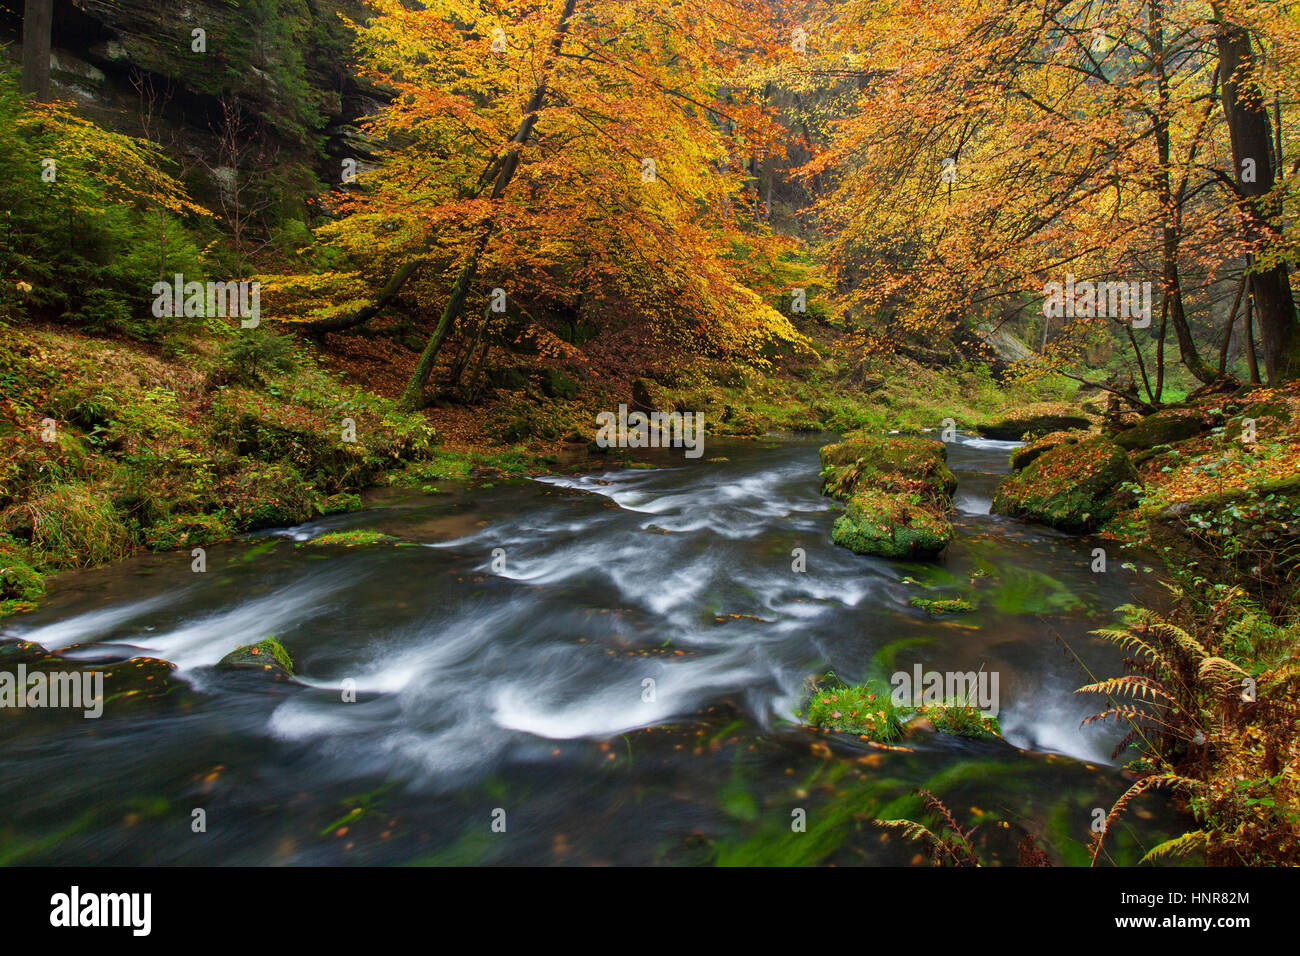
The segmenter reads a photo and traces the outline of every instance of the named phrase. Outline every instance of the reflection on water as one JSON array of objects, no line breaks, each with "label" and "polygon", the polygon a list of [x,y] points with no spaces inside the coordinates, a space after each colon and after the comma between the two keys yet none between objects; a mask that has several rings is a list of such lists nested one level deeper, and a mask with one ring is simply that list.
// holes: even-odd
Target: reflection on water
[{"label": "reflection on water", "polygon": [[[664,468],[456,487],[441,495],[383,492],[370,510],[208,550],[207,573],[191,573],[188,553],[144,556],[111,568],[63,576],[43,608],[9,623],[5,632],[81,659],[163,658],[178,665],[173,694],[113,706],[100,721],[70,721],[40,711],[0,714],[0,860],[49,863],[772,862],[908,863],[915,847],[883,836],[870,819],[916,812],[916,786],[938,791],[964,821],[980,820],[989,853],[1010,862],[1025,831],[1048,835],[1058,861],[1078,863],[1094,806],[1109,807],[1126,782],[1110,759],[1114,728],[1078,725],[1098,704],[1072,693],[1085,674],[1118,672],[1118,656],[1086,633],[1128,600],[1156,600],[1150,574],[1091,574],[1090,544],[987,514],[1010,444],[966,438],[949,449],[958,480],[958,538],[939,566],[899,565],[856,556],[829,543],[837,506],[818,495],[818,439],[759,443],[710,442],[707,459],[658,458]],[[857,739],[817,734],[795,723],[804,678],[829,670],[852,682],[921,663],[926,670],[997,670],[1006,743],[919,736],[905,752],[882,752]],[[285,684],[211,668],[228,650],[274,633],[293,654],[299,681]],[[1113,851],[1129,861],[1178,823],[1159,800],[1144,802],[1135,829],[1115,836]],[[400,544],[314,549],[298,542],[345,528],[372,528],[401,538]],[[973,597],[975,614],[935,620],[907,603],[916,594]],[[791,832],[794,809],[807,812],[807,833]],[[192,832],[192,810],[206,811],[207,832]],[[795,548],[806,552],[806,573],[793,570]],[[491,830],[495,811],[504,811],[505,833]]]}]

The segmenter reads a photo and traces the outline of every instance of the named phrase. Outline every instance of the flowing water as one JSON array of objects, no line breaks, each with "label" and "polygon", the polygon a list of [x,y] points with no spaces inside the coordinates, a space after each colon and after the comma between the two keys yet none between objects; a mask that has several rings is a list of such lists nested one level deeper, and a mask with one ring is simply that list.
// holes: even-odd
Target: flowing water
[{"label": "flowing water", "polygon": [[[136,694],[110,699],[100,720],[54,711],[0,711],[0,862],[137,864],[534,863],[914,863],[917,847],[887,834],[872,821],[917,813],[919,786],[939,794],[964,827],[974,824],[986,861],[1012,862],[1025,833],[1041,834],[1057,862],[1086,862],[1094,808],[1108,808],[1129,783],[1110,756],[1121,731],[1081,721],[1103,702],[1072,693],[1089,676],[1119,673],[1120,655],[1087,632],[1114,621],[1118,604],[1159,601],[1162,590],[1145,564],[1112,553],[1106,574],[1091,572],[1093,543],[987,514],[1010,444],[963,437],[948,448],[959,481],[957,539],[938,565],[900,564],[857,556],[829,542],[837,505],[819,495],[818,437],[743,443],[713,440],[697,461],[661,453],[657,469],[440,486],[436,493],[378,491],[365,510],[208,549],[206,573],[192,572],[189,552],[141,556],[110,568],[63,575],[41,609],[7,622],[2,637],[34,641],[85,668],[150,656],[178,665]],[[798,725],[806,678],[829,671],[850,683],[914,668],[997,673],[1005,742],[916,733],[897,751]],[[1161,798],[1150,797],[1107,842],[1109,859],[1127,864],[1180,825]],[[224,653],[273,633],[294,656],[296,682],[213,668]],[[303,546],[312,536],[356,528],[382,530],[401,542],[345,548]],[[974,614],[934,618],[907,603],[910,596],[977,598]]]}]

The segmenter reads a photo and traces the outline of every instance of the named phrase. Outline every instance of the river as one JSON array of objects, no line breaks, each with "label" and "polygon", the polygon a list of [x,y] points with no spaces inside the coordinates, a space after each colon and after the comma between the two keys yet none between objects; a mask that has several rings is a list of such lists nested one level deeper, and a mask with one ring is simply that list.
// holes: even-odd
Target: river
[{"label": "river", "polygon": [[[1164,600],[1156,576],[1142,560],[1110,554],[1106,573],[1091,571],[1093,543],[987,514],[1010,444],[962,436],[948,448],[959,481],[957,537],[940,564],[912,566],[857,556],[829,542],[838,505],[819,495],[818,436],[748,442],[711,440],[703,459],[647,453],[662,468],[440,485],[434,494],[382,489],[367,496],[367,509],[208,548],[206,572],[193,572],[189,552],[140,556],[110,567],[59,575],[40,609],[3,623],[0,636],[36,642],[85,667],[152,656],[178,665],[140,693],[109,701],[101,719],[37,710],[0,712],[0,862],[43,864],[515,864],[822,863],[888,865],[918,863],[918,845],[885,832],[872,821],[916,813],[918,786],[933,790],[975,836],[986,863],[1013,863],[1025,834],[1041,835],[1056,863],[1085,863],[1095,808],[1108,808],[1129,783],[1110,754],[1122,731],[1080,721],[1103,703],[1072,692],[1090,677],[1120,673],[1120,654],[1088,632],[1116,620],[1115,606]],[[829,670],[851,683],[920,665],[926,670],[997,672],[1004,742],[914,734],[896,751],[798,725],[806,678]],[[1186,828],[1162,797],[1146,796],[1108,841],[1102,862],[1132,863],[1151,845]],[[225,652],[273,633],[294,656],[297,681],[213,669]],[[340,548],[303,545],[326,531],[381,530],[400,543]],[[917,595],[977,597],[975,613],[933,618],[907,602]]]}]

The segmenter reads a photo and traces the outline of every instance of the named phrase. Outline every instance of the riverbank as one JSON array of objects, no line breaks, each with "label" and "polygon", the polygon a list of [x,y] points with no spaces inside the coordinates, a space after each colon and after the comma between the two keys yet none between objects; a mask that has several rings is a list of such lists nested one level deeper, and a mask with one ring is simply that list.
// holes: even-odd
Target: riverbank
[{"label": "riverbank", "polygon": [[[1300,688],[1300,589],[1300,386],[1209,392],[1145,418],[1126,413],[1089,432],[1057,432],[1012,455],[1020,473],[1003,483],[993,508],[1072,530],[1098,530],[1100,541],[1147,548],[1162,558],[1179,585],[1173,611],[1165,616],[1143,607],[1127,607],[1123,624],[1100,633],[1128,653],[1127,674],[1089,685],[1109,701],[1100,717],[1129,730],[1116,754],[1132,744],[1139,781],[1111,808],[1106,829],[1123,817],[1131,798],[1146,789],[1165,786],[1177,792],[1200,826],[1149,851],[1147,860],[1188,855],[1219,865],[1294,865],[1300,861],[1300,746],[1295,699]],[[1114,573],[1115,552],[1106,546],[1095,551],[1094,571]]]},{"label": "riverbank", "polygon": [[[970,426],[1031,402],[1068,397],[1069,385],[1002,388],[978,366],[939,372],[900,358],[869,368],[809,355],[769,371],[701,362],[649,378],[609,370],[559,370],[534,356],[502,357],[486,378],[491,384],[472,395],[436,402],[421,413],[403,412],[395,401],[417,355],[382,336],[331,338],[323,347],[283,331],[214,328],[172,336],[160,347],[121,337],[93,336],[59,327],[5,326],[0,384],[0,615],[19,613],[40,602],[46,574],[115,561],[142,549],[159,551],[200,548],[247,532],[361,507],[361,493],[379,484],[431,489],[449,479],[608,469],[628,463],[624,450],[594,447],[595,415],[619,405],[704,412],[706,437],[756,437],[775,431],[913,431]],[[822,352],[835,355],[835,342],[823,331]]]}]

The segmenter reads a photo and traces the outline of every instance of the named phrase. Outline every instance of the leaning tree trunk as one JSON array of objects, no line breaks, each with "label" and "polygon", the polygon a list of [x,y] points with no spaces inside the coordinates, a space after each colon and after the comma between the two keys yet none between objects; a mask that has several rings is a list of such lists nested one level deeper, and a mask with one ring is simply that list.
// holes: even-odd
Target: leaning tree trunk
[{"label": "leaning tree trunk", "polygon": [[[438,353],[463,309],[468,290],[477,272],[482,255],[495,228],[495,221],[489,217],[482,227],[474,247],[462,267],[440,319],[402,397],[403,406],[412,410],[422,407],[424,391]],[[578,0],[566,0],[550,45],[546,62],[543,67],[541,79],[525,107],[523,120],[499,162],[499,169],[491,196],[493,202],[500,200],[519,167],[522,149],[530,137],[548,91],[550,70],[559,54]]]},{"label": "leaning tree trunk", "polygon": [[51,96],[50,61],[53,0],[25,0],[23,22],[21,91],[39,102],[50,102]]},{"label": "leaning tree trunk", "polygon": [[[1216,9],[1218,30],[1216,39],[1222,79],[1222,105],[1231,140],[1236,191],[1243,201],[1247,238],[1254,243],[1279,236],[1277,201],[1270,195],[1276,182],[1272,154],[1274,147],[1269,112],[1256,78],[1255,60],[1250,33],[1242,26],[1225,22]],[[1259,326],[1265,369],[1270,385],[1300,377],[1300,327],[1297,323],[1293,293],[1285,262],[1253,273],[1250,283]]]}]

